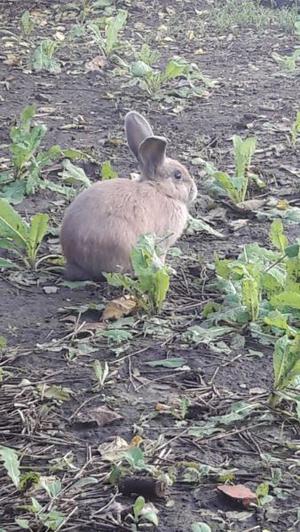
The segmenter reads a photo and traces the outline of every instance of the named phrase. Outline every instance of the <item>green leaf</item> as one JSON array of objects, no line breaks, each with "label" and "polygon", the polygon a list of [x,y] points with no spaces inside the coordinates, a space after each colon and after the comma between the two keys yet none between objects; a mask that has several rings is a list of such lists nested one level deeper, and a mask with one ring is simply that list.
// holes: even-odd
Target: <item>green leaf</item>
[{"label": "green leaf", "polygon": [[131,66],[131,73],[133,77],[143,78],[150,74],[151,72],[152,74],[152,67],[147,64],[140,60],[136,62]]},{"label": "green leaf", "polygon": [[283,225],[281,219],[275,219],[271,224],[269,236],[271,241],[274,246],[282,252],[284,252],[286,247],[288,244],[288,240],[286,236],[284,234]]},{"label": "green leaf", "polygon": [[5,337],[1,335],[0,336],[0,351],[6,348],[7,345],[7,341]]},{"label": "green leaf", "polygon": [[54,55],[59,46],[57,42],[50,39],[44,39],[40,44],[35,50],[32,59],[32,65],[35,71],[40,71],[45,70],[51,73],[56,74],[60,73],[61,69],[60,63],[54,57]]},{"label": "green leaf", "polygon": [[187,331],[183,335],[183,339],[188,342],[192,342],[196,344],[203,343],[209,344],[209,343],[219,339],[227,334],[232,333],[233,329],[232,327],[225,326],[211,327],[206,329],[206,328],[197,325],[190,327],[188,327]]},{"label": "green leaf", "polygon": [[242,200],[241,199],[232,181],[232,178],[226,172],[222,172],[218,171],[219,172],[215,172],[214,177],[217,182],[223,189],[227,194],[233,202],[237,203]]},{"label": "green leaf", "polygon": [[50,498],[54,498],[58,496],[61,491],[62,487],[61,482],[59,479],[54,479],[51,477],[41,477],[40,481],[40,485],[48,494]]},{"label": "green leaf", "polygon": [[117,46],[118,40],[118,35],[121,29],[125,26],[128,12],[125,10],[120,10],[117,14],[108,24],[105,31],[106,38],[105,47],[106,54],[109,56],[114,50]]},{"label": "green leaf", "polygon": [[125,460],[129,463],[130,466],[137,470],[140,470],[147,469],[144,458],[144,455],[142,451],[139,447],[132,447],[126,451],[123,456]]},{"label": "green leaf", "polygon": [[183,75],[186,71],[186,69],[187,65],[173,59],[174,60],[170,60],[166,66],[164,74],[167,80],[171,80]]},{"label": "green leaf", "polygon": [[101,176],[103,180],[108,180],[113,179],[118,177],[118,175],[116,171],[112,168],[110,161],[106,160],[108,161],[104,161],[101,168]]},{"label": "green leaf", "polygon": [[133,506],[133,510],[134,516],[137,522],[145,505],[145,501],[144,497],[140,496],[135,500],[135,502]]},{"label": "green leaf", "polygon": [[166,359],[151,361],[144,363],[147,365],[153,367],[160,367],[175,368],[182,367],[186,362],[184,358],[180,357],[173,357],[175,358],[170,358]]},{"label": "green leaf", "polygon": [[6,470],[8,475],[11,479],[17,489],[19,487],[20,479],[20,465],[18,456],[17,452],[13,449],[7,447],[1,446],[0,449],[0,457],[4,463],[4,466]]},{"label": "green leaf", "polygon": [[278,310],[274,310],[276,311],[270,312],[266,317],[265,315],[264,321],[266,324],[280,329],[287,330],[289,329],[289,326],[287,322],[287,316],[281,314]]},{"label": "green leaf", "polygon": [[285,255],[289,258],[294,258],[299,256],[300,246],[299,244],[294,244],[285,248],[284,251]]},{"label": "green leaf", "polygon": [[255,321],[258,317],[260,305],[260,291],[258,283],[255,278],[244,278],[241,285],[242,291],[242,302],[246,307],[251,317],[252,321]]},{"label": "green leaf", "polygon": [[196,522],[192,524],[191,528],[191,532],[211,532],[211,530],[210,526],[203,522]]},{"label": "green leaf", "polygon": [[244,140],[240,137],[234,134],[233,139],[234,154],[235,164],[235,175],[238,177],[244,177],[250,166],[251,160],[256,148],[256,138],[250,137]]},{"label": "green leaf", "polygon": [[29,36],[32,32],[34,25],[33,19],[31,16],[29,11],[28,10],[24,12],[21,17],[21,29],[23,33],[27,36]]},{"label": "green leaf", "polygon": [[28,519],[19,518],[15,518],[15,522],[20,528],[25,529],[30,529],[30,523]]},{"label": "green leaf", "polygon": [[15,245],[21,248],[26,248],[26,246],[28,235],[28,225],[23,221],[21,217],[10,205],[5,199],[0,199],[0,237],[12,239]]},{"label": "green leaf", "polygon": [[79,184],[83,185],[87,187],[91,186],[91,182],[83,169],[75,165],[68,159],[63,162],[63,167],[62,178],[65,183],[71,185],[75,184]]},{"label": "green leaf", "polygon": [[[16,264],[12,261],[8,259],[5,259],[0,257],[0,269],[17,269],[19,268],[17,264]],[[0,248],[1,248],[5,247],[1,245],[1,241],[0,243]]]},{"label": "green leaf", "polygon": [[278,389],[282,388],[284,380],[285,380],[291,365],[290,357],[291,357],[290,349],[291,345],[291,341],[287,334],[276,341],[275,346],[273,357],[274,381],[274,387]]},{"label": "green leaf", "polygon": [[297,293],[293,291],[285,291],[277,295],[272,296],[271,300],[270,301],[273,307],[288,307],[300,310],[300,285],[298,285],[299,289],[298,293]]},{"label": "green leaf", "polygon": [[48,230],[48,224],[49,216],[46,214],[38,213],[32,217],[28,235],[27,244],[27,254],[32,264],[35,261],[38,249],[44,237]]}]

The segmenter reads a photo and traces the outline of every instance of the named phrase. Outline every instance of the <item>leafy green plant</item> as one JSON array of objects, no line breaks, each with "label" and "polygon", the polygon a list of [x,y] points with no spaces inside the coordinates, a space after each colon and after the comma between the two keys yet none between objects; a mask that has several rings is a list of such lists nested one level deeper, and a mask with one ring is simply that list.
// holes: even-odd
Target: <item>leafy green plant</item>
[{"label": "leafy green plant", "polygon": [[234,134],[233,139],[233,143],[235,167],[234,175],[230,176],[227,172],[217,171],[213,168],[211,168],[210,173],[215,185],[221,189],[233,202],[237,204],[245,200],[247,193],[251,174],[249,173],[252,157],[256,148],[256,140],[254,137],[250,137],[244,140],[240,137]]},{"label": "leafy green plant", "polygon": [[[185,86],[172,88],[172,94],[182,97],[189,97],[193,95],[201,96],[207,87],[212,87],[215,82],[204,76],[201,72],[196,64],[192,63],[188,63],[185,59],[178,57],[169,60],[164,69],[162,70],[153,67],[153,62],[159,58],[158,51],[154,57],[154,53],[148,48],[141,51],[139,60],[131,65],[130,73],[133,78],[131,84],[135,85],[137,84],[151,96],[161,97],[160,91],[168,84],[172,81],[183,77],[186,81]],[[202,86],[198,86],[198,82],[202,82]],[[143,55],[145,60],[140,59]]]},{"label": "leafy green plant", "polygon": [[59,47],[59,43],[50,39],[44,39],[35,50],[31,61],[33,69],[38,72],[41,71],[46,71],[53,74],[58,74],[61,70],[61,65],[59,61],[54,57]]},{"label": "leafy green plant", "polygon": [[[0,198],[0,248],[11,250],[21,258],[27,267],[33,267],[36,261],[37,253],[44,237],[48,230],[48,220],[49,218],[47,214],[38,213],[32,217],[30,223],[25,222],[21,217],[6,200]],[[4,268],[15,267],[14,263],[7,259],[0,259],[0,267]]]},{"label": "leafy green plant", "polygon": [[23,34],[27,37],[32,33],[34,26],[34,22],[31,16],[29,11],[27,10],[28,11],[24,11],[21,17],[21,30]]},{"label": "leafy green plant", "polygon": [[[290,399],[296,401],[300,419],[300,332],[296,333],[293,338],[290,331],[276,341],[273,357],[274,383],[274,391],[270,398],[271,405],[275,407],[282,399]],[[289,393],[290,388],[292,388],[295,394]]]},{"label": "leafy green plant", "polygon": [[151,49],[147,43],[144,43],[140,51],[136,53],[136,54],[137,61],[140,61],[145,64],[151,67],[154,64],[159,60],[161,55],[159,51],[157,50],[151,50]]},{"label": "leafy green plant", "polygon": [[23,200],[24,196],[32,194],[39,188],[44,187],[55,188],[55,184],[41,179],[41,174],[44,168],[54,161],[64,157],[72,159],[83,158],[84,154],[78,150],[70,149],[63,150],[57,144],[46,150],[41,150],[41,143],[46,133],[47,129],[45,125],[41,124],[34,124],[33,119],[36,113],[36,109],[34,105],[28,105],[21,113],[20,118],[17,124],[11,128],[10,133],[11,143],[10,150],[12,157],[12,170],[0,174],[0,197],[4,197],[13,203],[18,203]]},{"label": "leafy green plant", "polygon": [[128,14],[126,10],[119,10],[116,16],[109,19],[103,32],[96,23],[92,23],[88,25],[88,28],[92,34],[95,42],[99,48],[102,55],[108,58],[110,58],[114,52],[120,48],[119,35],[120,32],[124,27],[126,23]]},{"label": "leafy green plant", "polygon": [[290,55],[281,55],[275,52],[272,53],[272,57],[278,64],[281,68],[290,72],[294,72],[296,70],[298,63],[300,59],[300,48],[298,48]]},{"label": "leafy green plant", "polygon": [[297,145],[296,144],[297,139],[300,134],[300,112],[299,110],[296,114],[296,117],[291,129],[291,138],[293,146]]},{"label": "leafy green plant", "polygon": [[109,180],[118,177],[118,175],[116,171],[112,168],[110,161],[105,161],[102,163],[101,170],[101,176],[102,180]]},{"label": "leafy green plant", "polygon": [[276,251],[266,249],[255,243],[246,245],[237,259],[231,260],[224,259],[222,260],[216,259],[215,266],[218,279],[217,286],[225,295],[222,305],[208,311],[208,322],[217,323],[221,321],[230,324],[234,322],[242,324],[258,321],[262,327],[266,327],[278,334],[283,334],[287,331],[293,333],[293,322],[300,318],[300,255],[298,242],[288,246],[288,240],[284,234],[281,220],[274,220],[270,229],[270,239]]},{"label": "leafy green plant", "polygon": [[168,269],[160,260],[156,250],[154,235],[148,235],[141,236],[131,254],[131,260],[133,269],[136,279],[133,279],[130,275],[115,273],[105,275],[109,284],[116,287],[121,287],[132,294],[136,297],[141,307],[152,313],[160,310],[168,292],[170,279]]},{"label": "leafy green plant", "polygon": [[139,525],[141,521],[145,521],[154,525],[154,526],[158,526],[158,522],[157,511],[152,503],[146,503],[144,497],[140,496],[135,500],[133,507],[133,514],[128,514],[128,518],[134,522],[131,528],[132,532],[135,532],[139,530]]}]

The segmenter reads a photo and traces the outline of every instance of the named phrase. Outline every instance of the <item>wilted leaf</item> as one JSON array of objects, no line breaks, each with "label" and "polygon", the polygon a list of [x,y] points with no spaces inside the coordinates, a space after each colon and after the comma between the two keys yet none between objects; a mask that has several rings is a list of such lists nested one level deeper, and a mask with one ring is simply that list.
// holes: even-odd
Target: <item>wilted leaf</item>
[{"label": "wilted leaf", "polygon": [[98,407],[92,408],[88,410],[79,412],[77,416],[77,420],[81,423],[86,424],[96,423],[98,427],[102,427],[110,424],[117,420],[122,419],[122,416],[110,409],[105,406],[100,406]]},{"label": "wilted leaf", "polygon": [[86,71],[98,71],[103,69],[107,64],[107,58],[106,60],[105,56],[97,55],[91,60],[87,62],[86,61],[85,67]]},{"label": "wilted leaf", "polygon": [[194,234],[200,232],[204,232],[213,236],[222,239],[226,237],[221,233],[212,228],[211,226],[202,220],[198,218],[198,219],[193,218],[190,216],[188,220],[188,225],[186,230],[187,234]]},{"label": "wilted leaf", "polygon": [[66,401],[70,399],[71,397],[71,390],[62,386],[54,385],[49,386],[45,384],[40,384],[42,385],[37,385],[37,388],[43,398],[52,399],[60,401]]},{"label": "wilted leaf", "polygon": [[130,296],[124,296],[113,300],[108,303],[105,308],[102,315],[101,319],[102,321],[109,320],[117,320],[125,316],[127,316],[133,313],[137,310],[138,306],[138,302],[134,297]]},{"label": "wilted leaf", "polygon": [[125,452],[129,449],[129,445],[126,440],[118,436],[111,442],[107,443],[106,442],[98,446],[98,451],[101,455],[102,459],[111,462],[116,462],[122,458]]},{"label": "wilted leaf", "polygon": [[224,484],[226,485],[219,485],[217,488],[218,491],[224,494],[231,499],[241,502],[245,508],[248,508],[250,504],[257,504],[257,495],[254,493],[247,487],[243,485],[237,485],[233,486]]},{"label": "wilted leaf", "polygon": [[159,366],[170,368],[177,368],[183,366],[186,362],[184,358],[180,357],[173,357],[175,358],[171,358],[159,360],[150,361],[145,363],[147,365],[153,367],[161,367]]}]

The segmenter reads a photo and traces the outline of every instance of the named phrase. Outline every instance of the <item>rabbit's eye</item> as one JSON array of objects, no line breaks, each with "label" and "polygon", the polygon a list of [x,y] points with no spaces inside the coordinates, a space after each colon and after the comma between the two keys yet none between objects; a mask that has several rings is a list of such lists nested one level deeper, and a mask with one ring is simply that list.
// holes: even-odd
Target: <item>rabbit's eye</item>
[{"label": "rabbit's eye", "polygon": [[182,178],[182,174],[180,170],[176,170],[174,173],[174,176],[176,180],[180,180]]}]

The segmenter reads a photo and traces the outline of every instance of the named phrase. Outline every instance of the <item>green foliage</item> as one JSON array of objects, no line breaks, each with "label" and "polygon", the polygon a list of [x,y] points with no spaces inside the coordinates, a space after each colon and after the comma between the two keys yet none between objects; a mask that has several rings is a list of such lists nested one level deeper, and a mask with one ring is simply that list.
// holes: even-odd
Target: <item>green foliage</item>
[{"label": "green foliage", "polygon": [[29,36],[32,32],[34,27],[34,23],[29,11],[24,11],[21,17],[21,29],[22,33],[26,36]]},{"label": "green foliage", "polygon": [[83,153],[77,150],[68,149],[64,150],[57,145],[54,145],[47,150],[41,150],[40,147],[47,130],[46,126],[42,124],[34,124],[33,119],[37,110],[33,104],[25,107],[21,114],[17,125],[12,127],[10,131],[11,144],[10,149],[12,157],[12,171],[0,175],[0,197],[5,198],[12,203],[18,203],[23,200],[25,195],[29,195],[35,192],[39,188],[44,187],[55,188],[55,184],[41,180],[41,174],[43,169],[54,161],[63,157],[67,157],[71,159],[83,158]]},{"label": "green foliage", "polygon": [[16,488],[18,488],[20,483],[20,464],[17,452],[13,449],[7,447],[1,446],[0,449],[0,458],[3,462],[3,464],[9,477],[10,477]]},{"label": "green foliage", "polygon": [[105,275],[107,280],[110,285],[123,288],[128,291],[136,297],[142,307],[149,312],[153,313],[160,310],[168,292],[170,279],[168,269],[160,260],[155,247],[155,238],[151,235],[142,235],[139,239],[131,254],[131,260],[133,269],[136,279],[128,275],[115,273]]},{"label": "green foliage", "polygon": [[53,74],[57,74],[61,72],[61,67],[60,63],[54,56],[59,47],[59,43],[50,39],[46,39],[41,41],[40,45],[36,48],[33,54],[32,61],[32,66],[34,70],[38,72],[42,71],[46,71]]},{"label": "green foliage", "polygon": [[[14,251],[17,255],[21,256],[27,267],[33,267],[36,260],[38,250],[42,241],[48,230],[48,220],[49,218],[47,214],[38,213],[31,218],[30,224],[24,221],[21,217],[5,199],[0,199],[0,248],[8,249]],[[0,263],[0,267],[4,267],[4,265]],[[9,262],[7,266],[10,266]]]},{"label": "green foliage", "polygon": [[154,64],[159,60],[160,56],[160,52],[157,50],[151,50],[148,44],[144,43],[142,46],[141,50],[136,55],[137,60],[151,67]]},{"label": "green foliage", "polygon": [[216,184],[233,202],[237,204],[245,200],[248,189],[250,175],[249,170],[251,160],[256,148],[256,140],[254,137],[250,137],[244,140],[236,134],[233,138],[233,142],[235,166],[235,172],[233,176],[230,176],[227,172],[216,171],[212,168],[212,176]]},{"label": "green foliage", "polygon": [[[145,48],[145,44],[139,55],[139,60],[132,64],[130,72],[133,79],[131,84],[137,84],[152,97],[162,97],[161,90],[169,84],[170,82],[180,78],[184,78],[188,81],[185,87],[178,87],[172,88],[172,94],[183,98],[187,98],[194,95],[201,96],[206,88],[214,86],[215,82],[204,76],[201,72],[196,64],[187,62],[184,58],[176,57],[168,61],[164,69],[160,70],[152,66],[155,61],[159,58],[159,53],[151,52],[149,48]],[[196,86],[200,81],[203,86]],[[144,56],[144,60],[140,59]]]},{"label": "green foliage", "polygon": [[95,42],[99,48],[101,53],[108,58],[115,52],[120,48],[119,37],[119,33],[124,27],[126,23],[128,14],[126,10],[119,10],[116,16],[109,19],[107,23],[104,31],[102,31],[96,23],[92,23],[88,25],[88,28],[92,34],[93,38]]},{"label": "green foliage", "polygon": [[211,7],[208,14],[209,20],[219,31],[225,32],[229,32],[241,30],[250,26],[255,30],[269,29],[270,25],[275,25],[283,30],[291,32],[294,29],[295,21],[297,17],[297,6],[293,9],[281,8],[283,9],[274,9],[265,7],[256,0],[226,0],[226,2],[221,2]]},{"label": "green foliage", "polygon": [[300,48],[298,48],[290,55],[281,55],[275,52],[272,53],[272,57],[278,64],[282,69],[287,71],[289,72],[293,72],[297,69],[298,63],[300,60]]},{"label": "green foliage", "polygon": [[300,134],[300,112],[299,110],[296,114],[296,117],[294,122],[292,126],[291,133],[291,138],[293,146],[295,146],[297,141],[297,139]]},{"label": "green foliage", "polygon": [[287,245],[288,241],[284,234],[281,220],[274,220],[270,229],[270,240],[279,251],[268,250],[255,243],[246,245],[237,259],[233,260],[222,260],[216,259],[215,264],[216,272],[219,280],[217,286],[225,294],[223,305],[208,315],[208,321],[215,323],[222,321],[229,323],[233,321],[240,323],[245,323],[258,320],[261,325],[268,325],[271,329],[275,328],[277,334],[290,330],[294,321],[299,319],[300,301],[300,244]]},{"label": "green foliage", "polygon": [[[158,520],[157,513],[154,507],[151,503],[146,503],[144,497],[140,496],[135,500],[133,507],[133,513],[132,517],[135,524],[138,525],[141,520],[144,520],[154,525],[154,526],[158,526]],[[138,528],[134,528],[133,530],[138,530]]]},{"label": "green foliage", "polygon": [[112,168],[110,161],[104,161],[101,167],[101,174],[102,180],[108,180],[113,179],[118,177],[118,175],[116,171]]}]

